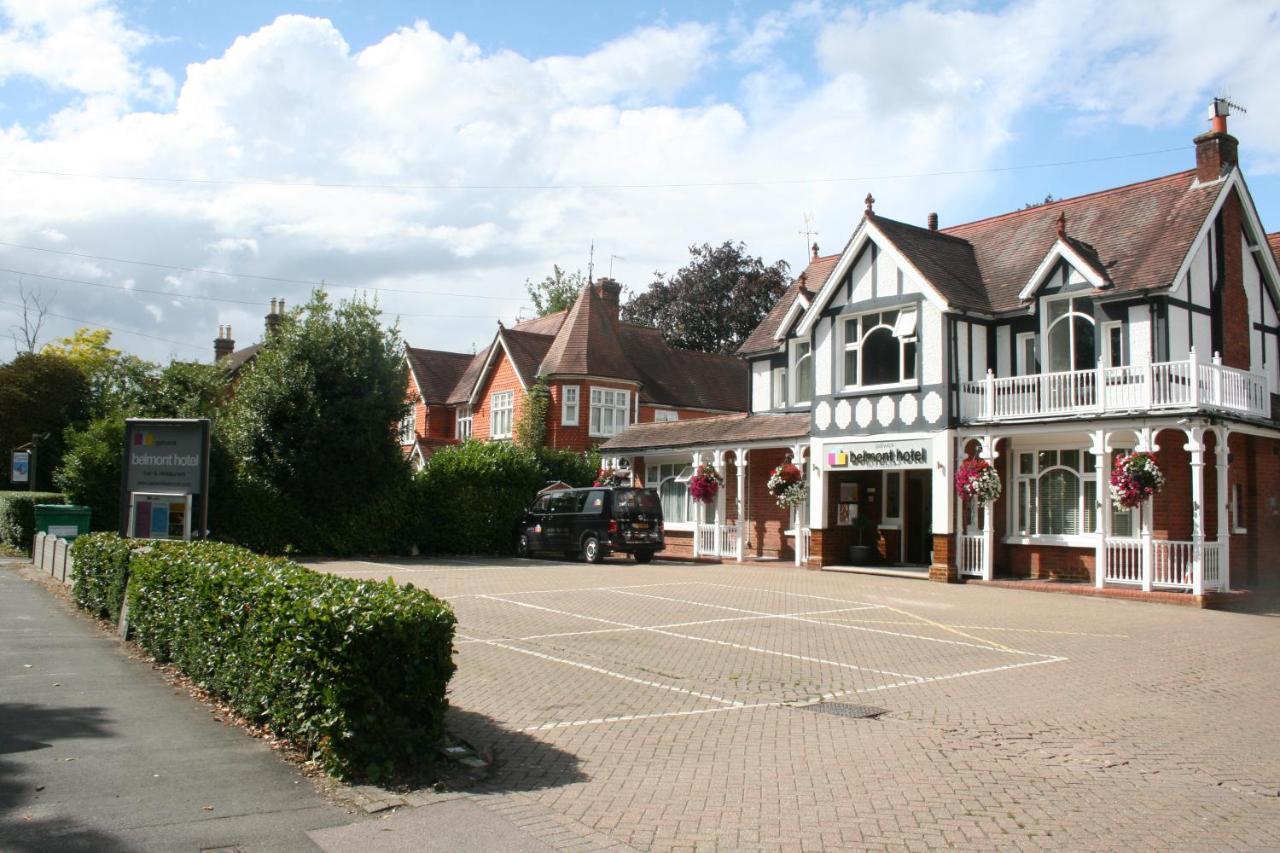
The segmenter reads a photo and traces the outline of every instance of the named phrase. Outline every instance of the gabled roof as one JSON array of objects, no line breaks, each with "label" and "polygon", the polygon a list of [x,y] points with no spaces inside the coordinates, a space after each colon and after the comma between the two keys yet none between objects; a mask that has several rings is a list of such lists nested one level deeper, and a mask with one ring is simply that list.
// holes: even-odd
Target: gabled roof
[{"label": "gabled roof", "polygon": [[1266,235],[1266,239],[1274,257],[1276,258],[1278,263],[1280,263],[1280,232],[1275,232]]},{"label": "gabled roof", "polygon": [[1193,169],[1142,182],[1063,200],[945,229],[944,233],[970,242],[992,311],[1020,308],[1019,294],[1057,239],[1057,218],[1065,213],[1067,235],[1079,244],[1087,245],[1098,267],[1114,285],[1115,292],[1128,292],[1171,285],[1224,187],[1221,181],[1198,183]]},{"label": "gabled roof", "polygon": [[489,353],[497,343],[496,342],[475,354],[449,395],[446,402],[450,404],[465,404],[469,401],[474,388],[488,360]]},{"label": "gabled roof", "polygon": [[878,227],[880,231],[941,295],[952,307],[989,310],[989,304],[972,245],[946,233],[908,224],[869,213],[866,218]]},{"label": "gabled roof", "polygon": [[235,351],[225,356],[217,362],[227,371],[228,375],[234,378],[248,365],[254,361],[262,348],[262,344],[254,344]]},{"label": "gabled roof", "polygon": [[551,335],[541,334],[512,329],[500,328],[498,337],[505,345],[514,367],[522,383],[526,386],[535,382],[540,373],[538,368],[556,339]]},{"label": "gabled roof", "polygon": [[623,351],[619,338],[618,322],[592,286],[587,284],[569,310],[536,372],[540,375],[584,375],[605,377],[641,382],[641,377]]},{"label": "gabled roof", "polygon": [[809,436],[810,418],[809,414],[754,414],[741,413],[671,422],[636,424],[603,444],[600,450],[611,451],[632,451],[656,448],[676,448],[714,444],[726,445],[803,439]]},{"label": "gabled roof", "polygon": [[815,257],[787,289],[736,352],[743,357],[776,350],[779,344],[775,337],[797,299],[812,300],[820,290],[840,258],[839,254]]},{"label": "gabled roof", "polygon": [[748,366],[738,357],[670,348],[656,328],[627,324],[618,324],[622,347],[642,380],[640,395],[642,402],[678,407],[745,411],[748,407]]},{"label": "gabled roof", "polygon": [[554,336],[560,329],[568,313],[567,309],[542,316],[517,322],[513,329],[520,331]]},{"label": "gabled roof", "polygon": [[415,382],[423,402],[427,404],[439,404],[447,402],[459,380],[473,360],[474,356],[470,354],[406,347],[406,357]]}]

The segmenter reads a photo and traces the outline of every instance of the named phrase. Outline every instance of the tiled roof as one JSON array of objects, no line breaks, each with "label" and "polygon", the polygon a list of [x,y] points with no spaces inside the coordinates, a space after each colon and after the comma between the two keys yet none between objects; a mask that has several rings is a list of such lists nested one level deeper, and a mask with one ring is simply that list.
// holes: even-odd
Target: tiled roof
[{"label": "tiled roof", "polygon": [[735,414],[671,422],[636,424],[603,444],[600,449],[607,451],[635,451],[652,448],[670,448],[793,440],[809,436],[810,420],[809,414],[755,414],[739,413]]},{"label": "tiled roof", "polygon": [[539,317],[518,322],[514,325],[514,330],[538,334],[554,335],[559,331],[568,313],[567,309]]},{"label": "tiled roof", "polygon": [[524,384],[532,384],[540,374],[539,365],[546,356],[555,339],[552,335],[540,334],[513,329],[499,328],[498,337],[504,342],[513,362],[513,366]]},{"label": "tiled roof", "polygon": [[1266,238],[1273,254],[1276,258],[1278,263],[1280,263],[1280,232],[1274,232],[1276,233],[1267,234]]},{"label": "tiled roof", "polygon": [[624,352],[620,340],[618,322],[594,287],[586,286],[570,309],[537,371],[538,375],[585,375],[607,377],[623,380],[641,381],[641,376]]},{"label": "tiled roof", "polygon": [[990,310],[972,244],[939,231],[935,231],[871,214],[866,217],[873,222],[910,262],[919,270],[950,304],[956,307]]},{"label": "tiled roof", "polygon": [[446,402],[450,404],[465,404],[470,400],[471,394],[487,359],[491,347],[498,344],[494,343],[475,354],[449,395]]},{"label": "tiled roof", "polygon": [[620,323],[619,334],[623,350],[642,379],[641,401],[680,407],[743,411],[748,408],[749,366],[738,357],[704,353],[672,348],[662,338],[656,328]]},{"label": "tiled roof", "polygon": [[1065,213],[1067,237],[1086,244],[1101,271],[1113,282],[1112,292],[1128,292],[1170,285],[1223,187],[1220,182],[1197,184],[1194,169],[1146,181],[1047,204],[944,229],[942,233],[966,240],[972,245],[983,288],[993,311],[1013,310],[1021,306],[1018,295],[1057,239],[1057,219]]},{"label": "tiled roof", "polygon": [[773,307],[738,349],[738,355],[746,356],[774,350],[778,347],[778,342],[774,340],[774,335],[797,296],[802,293],[810,300],[819,292],[840,258],[839,254],[814,258],[778,300]]},{"label": "tiled roof", "polygon": [[453,390],[473,359],[471,354],[406,347],[407,360],[424,403],[431,404],[438,404],[447,402]]},{"label": "tiled roof", "polygon": [[233,377],[243,370],[246,366],[255,360],[262,347],[261,343],[250,346],[237,350],[223,357],[219,362],[226,370],[228,374]]}]

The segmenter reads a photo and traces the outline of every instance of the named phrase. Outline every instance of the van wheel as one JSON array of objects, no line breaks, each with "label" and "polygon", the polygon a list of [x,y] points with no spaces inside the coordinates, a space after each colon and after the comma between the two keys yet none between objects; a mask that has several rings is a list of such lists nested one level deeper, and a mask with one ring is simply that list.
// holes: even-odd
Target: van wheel
[{"label": "van wheel", "polygon": [[584,539],[582,545],[582,552],[583,556],[588,563],[598,564],[602,561],[603,555],[599,540],[595,535],[587,535]]},{"label": "van wheel", "polygon": [[518,535],[516,545],[516,555],[519,557],[528,557],[529,553],[528,540],[527,534],[523,533]]},{"label": "van wheel", "polygon": [[650,563],[654,557],[654,553],[651,551],[636,551],[633,555],[637,563],[644,564]]}]

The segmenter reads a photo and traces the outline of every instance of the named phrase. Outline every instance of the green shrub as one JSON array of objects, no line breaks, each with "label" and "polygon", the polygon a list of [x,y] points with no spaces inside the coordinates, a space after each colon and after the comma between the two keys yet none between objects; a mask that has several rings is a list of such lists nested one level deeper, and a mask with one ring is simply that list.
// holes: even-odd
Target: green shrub
[{"label": "green shrub", "polygon": [[29,554],[35,530],[34,509],[35,504],[64,504],[68,502],[62,493],[46,492],[12,491],[0,491],[0,543]]},{"label": "green shrub", "polygon": [[61,467],[54,474],[55,484],[67,495],[70,503],[92,507],[91,527],[96,530],[110,531],[118,529],[120,510],[120,487],[122,476],[124,436],[124,417],[120,414],[97,419],[80,428],[67,428],[64,438],[66,449]]},{"label": "green shrub", "polygon": [[442,732],[446,685],[453,672],[452,641],[455,619],[450,608],[424,590],[320,574],[283,559],[263,557],[236,546],[210,542],[162,542],[132,554],[129,591],[130,627],[138,643],[160,661],[169,662],[243,714],[309,750],[329,772],[347,778],[381,779],[415,770],[429,761]]},{"label": "green shrub", "polygon": [[130,559],[130,543],[113,533],[95,533],[80,536],[71,544],[73,597],[77,605],[99,617],[117,621],[124,598]]}]

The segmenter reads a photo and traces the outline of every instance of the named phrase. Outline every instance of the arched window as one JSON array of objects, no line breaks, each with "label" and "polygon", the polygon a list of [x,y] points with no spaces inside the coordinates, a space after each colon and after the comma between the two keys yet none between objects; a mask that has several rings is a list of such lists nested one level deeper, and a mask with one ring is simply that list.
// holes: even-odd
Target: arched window
[{"label": "arched window", "polygon": [[814,379],[812,345],[809,341],[796,341],[793,345],[793,355],[792,359],[794,367],[790,374],[794,377],[795,387],[792,394],[792,401],[797,404],[811,402],[814,391]]},{"label": "arched window", "polygon": [[1045,313],[1048,371],[1055,372],[1092,369],[1096,367],[1098,355],[1094,321],[1091,312],[1091,302],[1088,298],[1070,297],[1045,301]]},{"label": "arched window", "polygon": [[696,514],[698,521],[710,522],[715,520],[715,507],[708,507],[689,498],[688,484],[693,474],[693,467],[685,462],[666,464],[656,464],[647,466],[646,486],[657,489],[661,502],[664,522],[669,523],[693,522]]},{"label": "arched window", "polygon": [[870,313],[847,318],[843,322],[844,355],[842,387],[880,386],[912,382],[916,379],[917,346],[917,307],[909,307]]}]

